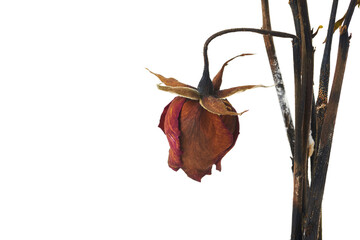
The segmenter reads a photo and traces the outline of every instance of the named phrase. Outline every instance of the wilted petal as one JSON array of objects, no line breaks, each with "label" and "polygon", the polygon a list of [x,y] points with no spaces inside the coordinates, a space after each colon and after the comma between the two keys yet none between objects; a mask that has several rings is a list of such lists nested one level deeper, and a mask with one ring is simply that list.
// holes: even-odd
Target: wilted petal
[{"label": "wilted petal", "polygon": [[222,81],[223,72],[225,68],[225,67],[229,62],[238,57],[243,56],[252,55],[254,54],[247,53],[243,53],[245,54],[238,55],[232,58],[225,62],[220,70],[216,76],[214,77],[213,82],[214,90],[216,91],[220,89]]},{"label": "wilted petal", "polygon": [[[207,111],[200,106],[198,101],[187,100],[184,104],[180,114],[181,144],[183,153],[181,157],[182,163],[183,163],[182,168],[189,177],[195,180],[200,181],[203,176],[211,173],[212,164],[216,164],[217,169],[220,170],[221,168],[220,162],[222,158],[234,145],[238,134],[239,129],[238,116],[221,116],[213,114]],[[233,111],[235,110],[231,107]]]},{"label": "wilted petal", "polygon": [[270,87],[272,86],[256,85],[245,85],[243,86],[235,87],[227,89],[217,91],[216,93],[216,97],[219,98],[225,98],[230,96],[234,94],[239,92],[243,92],[250,89],[262,87],[265,88]]},{"label": "wilted petal", "polygon": [[231,106],[230,104],[226,104],[229,102],[212,96],[207,96],[202,98],[201,97],[200,102],[201,106],[208,111],[214,114],[221,115],[241,115],[247,111],[247,110],[240,113],[235,112]]},{"label": "wilted petal", "polygon": [[153,72],[146,68],[149,72],[158,77],[161,82],[168,86],[175,87],[186,87],[195,89],[195,88],[189,85],[184,84],[173,78],[166,78],[163,76],[159,74]]},{"label": "wilted petal", "polygon": [[[222,115],[219,117],[223,120],[222,121],[228,130],[233,133],[233,144],[219,156],[219,160],[216,163],[216,170],[221,171],[221,160],[226,153],[231,150],[235,143],[239,134],[239,121],[237,116]],[[225,104],[234,112],[236,112],[236,111],[233,107],[228,101],[229,100],[224,99]],[[236,124],[233,123],[233,119],[236,119]]]},{"label": "wilted petal", "polygon": [[185,103],[186,99],[181,97],[175,97],[169,105],[165,107],[164,111],[160,120],[159,128],[162,128],[168,140],[170,147],[169,154],[168,163],[171,168],[176,171],[182,167],[182,163],[181,158],[182,153],[180,141],[180,136],[181,132],[179,128],[179,116],[184,103]]},{"label": "wilted petal", "polygon": [[169,107],[171,103],[171,101],[164,109],[161,115],[158,127],[161,128],[164,133],[165,133],[165,131],[164,127],[166,115]]},{"label": "wilted petal", "polygon": [[190,99],[194,100],[198,100],[200,99],[200,95],[198,91],[196,89],[187,87],[177,87],[165,86],[158,84],[157,86],[160,90],[169,92],[174,93],[180,96]]}]

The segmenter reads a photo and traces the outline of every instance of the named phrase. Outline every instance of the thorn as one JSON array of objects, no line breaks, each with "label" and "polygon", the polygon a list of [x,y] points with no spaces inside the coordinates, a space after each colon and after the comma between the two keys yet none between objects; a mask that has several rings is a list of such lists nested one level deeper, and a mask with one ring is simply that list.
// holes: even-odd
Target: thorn
[{"label": "thorn", "polygon": [[[314,38],[317,34],[320,28],[321,29],[324,27],[321,25],[319,25],[315,33],[312,34],[312,38]],[[312,30],[313,30],[313,29],[312,28]]]}]

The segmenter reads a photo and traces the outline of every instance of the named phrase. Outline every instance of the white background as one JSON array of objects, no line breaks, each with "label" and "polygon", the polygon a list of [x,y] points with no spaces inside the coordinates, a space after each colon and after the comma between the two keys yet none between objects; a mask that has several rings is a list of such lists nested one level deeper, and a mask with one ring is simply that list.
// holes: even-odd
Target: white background
[{"label": "white background", "polygon": [[[204,177],[202,183],[191,180],[181,171],[175,172],[167,166],[168,142],[157,125],[163,108],[175,95],[156,90],[157,78],[147,72],[145,68],[196,86],[201,76],[203,66],[202,46],[207,37],[220,30],[235,27],[262,27],[260,1],[225,0],[221,1],[87,1],[1,1],[0,13],[0,239],[170,239],[174,240],[183,239],[289,239],[291,226],[292,180],[290,153],[274,88],[252,90],[229,98],[238,111],[249,109],[240,119],[240,133],[236,146],[223,158],[223,170]],[[359,9],[356,10],[349,30],[353,34],[340,104],[323,206],[323,235],[326,240],[357,239],[360,213],[358,187],[360,181],[358,144],[359,128],[358,103],[359,76],[358,55],[360,50]],[[262,37],[252,33],[235,33],[218,38],[211,43],[209,51],[212,77],[226,60],[240,53],[257,53],[233,61],[225,70],[223,88],[249,84],[273,84]],[[313,41],[316,48],[315,82],[318,81],[319,69],[330,9],[330,1],[308,1],[312,27],[325,26]],[[294,104],[291,46],[289,39],[276,39],[275,42],[290,104]],[[273,29],[294,33],[291,11],[287,1],[269,1]],[[345,13],[348,1],[341,1],[337,19]],[[333,50],[337,48],[338,33],[336,33]],[[333,51],[333,61],[337,54]]]}]

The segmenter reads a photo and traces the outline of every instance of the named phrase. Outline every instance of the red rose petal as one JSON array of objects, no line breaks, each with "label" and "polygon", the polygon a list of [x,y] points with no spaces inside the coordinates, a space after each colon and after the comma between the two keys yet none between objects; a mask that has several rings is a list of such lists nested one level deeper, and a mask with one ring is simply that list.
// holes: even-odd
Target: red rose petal
[{"label": "red rose petal", "polygon": [[211,174],[211,169],[213,164],[217,164],[217,169],[221,169],[220,161],[225,154],[231,149],[235,142],[235,137],[234,132],[238,127],[238,120],[237,116],[221,116],[213,114],[202,108],[198,101],[187,100],[184,104],[180,114],[180,124],[181,134],[180,139],[183,152],[181,159],[183,163],[182,168],[190,178],[200,181],[203,176],[207,174]]},{"label": "red rose petal", "polygon": [[181,132],[179,128],[179,116],[184,103],[185,103],[186,99],[181,97],[176,97],[168,106],[166,114],[164,118],[163,127],[164,125],[164,133],[166,134],[170,147],[169,154],[168,163],[171,168],[176,171],[183,166],[182,162],[181,157],[182,154],[180,140],[180,136]]}]

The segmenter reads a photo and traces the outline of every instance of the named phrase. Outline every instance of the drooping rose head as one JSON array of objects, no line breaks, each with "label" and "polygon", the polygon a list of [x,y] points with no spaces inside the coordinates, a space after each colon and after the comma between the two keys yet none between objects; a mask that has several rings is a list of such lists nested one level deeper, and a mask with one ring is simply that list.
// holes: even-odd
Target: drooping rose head
[{"label": "drooping rose head", "polygon": [[[233,147],[239,133],[239,122],[237,116],[223,115],[214,114],[206,110],[200,105],[198,101],[188,99],[181,97],[177,97],[165,107],[161,117],[159,126],[164,132],[167,137],[170,146],[168,163],[171,168],[176,171],[180,168],[191,178],[195,180],[200,181],[203,176],[207,174],[211,174],[212,165],[215,164],[217,170],[221,171],[221,160],[226,153]],[[227,103],[232,110],[230,103],[227,102]]]},{"label": "drooping rose head", "polygon": [[[237,139],[239,132],[239,123],[238,116],[245,112],[237,113],[233,107],[226,98],[235,93],[258,87],[266,87],[262,85],[249,85],[236,87],[224,90],[220,90],[224,68],[229,62],[238,56],[237,56],[224,63],[221,69],[212,82],[209,77],[208,70],[205,68],[203,76],[197,88],[184,84],[173,78],[166,78],[159,74],[149,71],[158,77],[165,85],[157,85],[160,90],[171,92],[178,95],[165,107],[160,119],[159,127],[163,130],[168,140],[170,147],[168,161],[169,167],[176,171],[181,168],[189,177],[197,181],[201,181],[202,177],[211,173],[212,166],[215,164],[217,170],[221,171],[221,161],[224,156],[234,145]],[[250,55],[248,54],[243,54],[239,56]]]}]

